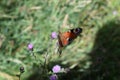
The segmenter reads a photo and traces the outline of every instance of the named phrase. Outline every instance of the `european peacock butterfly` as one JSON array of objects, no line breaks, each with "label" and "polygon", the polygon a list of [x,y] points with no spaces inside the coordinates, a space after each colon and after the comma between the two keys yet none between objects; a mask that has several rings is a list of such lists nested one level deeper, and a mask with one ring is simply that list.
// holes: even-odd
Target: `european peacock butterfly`
[{"label": "european peacock butterfly", "polygon": [[63,32],[59,32],[58,36],[59,50],[58,50],[60,53],[61,55],[61,48],[66,46],[70,44],[73,40],[79,36],[82,31],[82,28],[75,28],[73,29],[68,30],[70,31],[65,32],[61,33]]}]

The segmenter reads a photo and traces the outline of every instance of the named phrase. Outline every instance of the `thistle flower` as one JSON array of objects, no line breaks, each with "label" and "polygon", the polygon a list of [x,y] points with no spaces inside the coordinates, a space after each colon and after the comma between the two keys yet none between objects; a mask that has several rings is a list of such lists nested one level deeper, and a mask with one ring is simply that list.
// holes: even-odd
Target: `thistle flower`
[{"label": "thistle flower", "polygon": [[20,68],[20,73],[24,73],[24,67],[22,65]]},{"label": "thistle flower", "polygon": [[49,79],[52,80],[57,80],[58,78],[56,74],[52,74],[54,75],[51,75]]},{"label": "thistle flower", "polygon": [[28,46],[28,50],[33,50],[33,44],[29,43]]},{"label": "thistle flower", "polygon": [[53,73],[57,73],[60,72],[61,68],[61,66],[57,65],[55,65],[52,69]]},{"label": "thistle flower", "polygon": [[56,32],[52,32],[51,35],[51,36],[52,39],[56,39],[57,37],[57,33]]}]

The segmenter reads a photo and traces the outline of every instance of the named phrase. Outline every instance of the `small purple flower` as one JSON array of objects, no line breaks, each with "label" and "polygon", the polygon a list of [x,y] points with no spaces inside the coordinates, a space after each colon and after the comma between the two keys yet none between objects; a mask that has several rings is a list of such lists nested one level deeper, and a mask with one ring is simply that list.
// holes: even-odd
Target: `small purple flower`
[{"label": "small purple flower", "polygon": [[28,50],[33,50],[33,44],[29,43],[28,46]]},{"label": "small purple flower", "polygon": [[60,72],[61,68],[61,66],[57,65],[55,65],[52,69],[53,72],[56,73]]},{"label": "small purple flower", "polygon": [[56,74],[54,74],[50,76],[50,80],[57,80],[58,78]]},{"label": "small purple flower", "polygon": [[51,36],[52,39],[56,39],[57,37],[57,33],[56,32],[52,32],[51,35]]}]

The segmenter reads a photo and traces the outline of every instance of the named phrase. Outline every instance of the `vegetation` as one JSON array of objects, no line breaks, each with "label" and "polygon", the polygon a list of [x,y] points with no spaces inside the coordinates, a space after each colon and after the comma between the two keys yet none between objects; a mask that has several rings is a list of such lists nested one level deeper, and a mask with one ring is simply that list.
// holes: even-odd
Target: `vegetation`
[{"label": "vegetation", "polygon": [[[0,80],[18,80],[20,77],[20,80],[49,80],[50,76],[54,74],[58,80],[120,80],[120,48],[120,13],[120,0],[0,0]],[[58,31],[63,32],[73,28],[77,28],[78,27],[82,27],[83,31],[80,37],[76,38],[73,43],[65,47],[62,51],[61,57],[57,52],[57,47],[56,43],[57,39],[51,39],[51,33],[54,32],[58,33]],[[59,73],[54,73],[51,69],[56,65],[58,65],[64,70]],[[33,49],[28,49],[28,45],[29,43],[33,45]],[[24,71],[21,71],[21,66],[23,67],[22,70]]]}]

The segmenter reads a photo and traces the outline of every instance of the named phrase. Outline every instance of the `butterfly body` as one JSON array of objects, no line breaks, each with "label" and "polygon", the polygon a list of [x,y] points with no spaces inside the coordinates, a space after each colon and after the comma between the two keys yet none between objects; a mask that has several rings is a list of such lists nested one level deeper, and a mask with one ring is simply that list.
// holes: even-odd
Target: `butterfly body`
[{"label": "butterfly body", "polygon": [[62,32],[59,32],[58,37],[58,39],[59,47],[63,47],[69,45],[73,40],[79,36],[82,31],[82,28],[73,28],[75,29],[70,29],[69,31],[61,33]]}]

